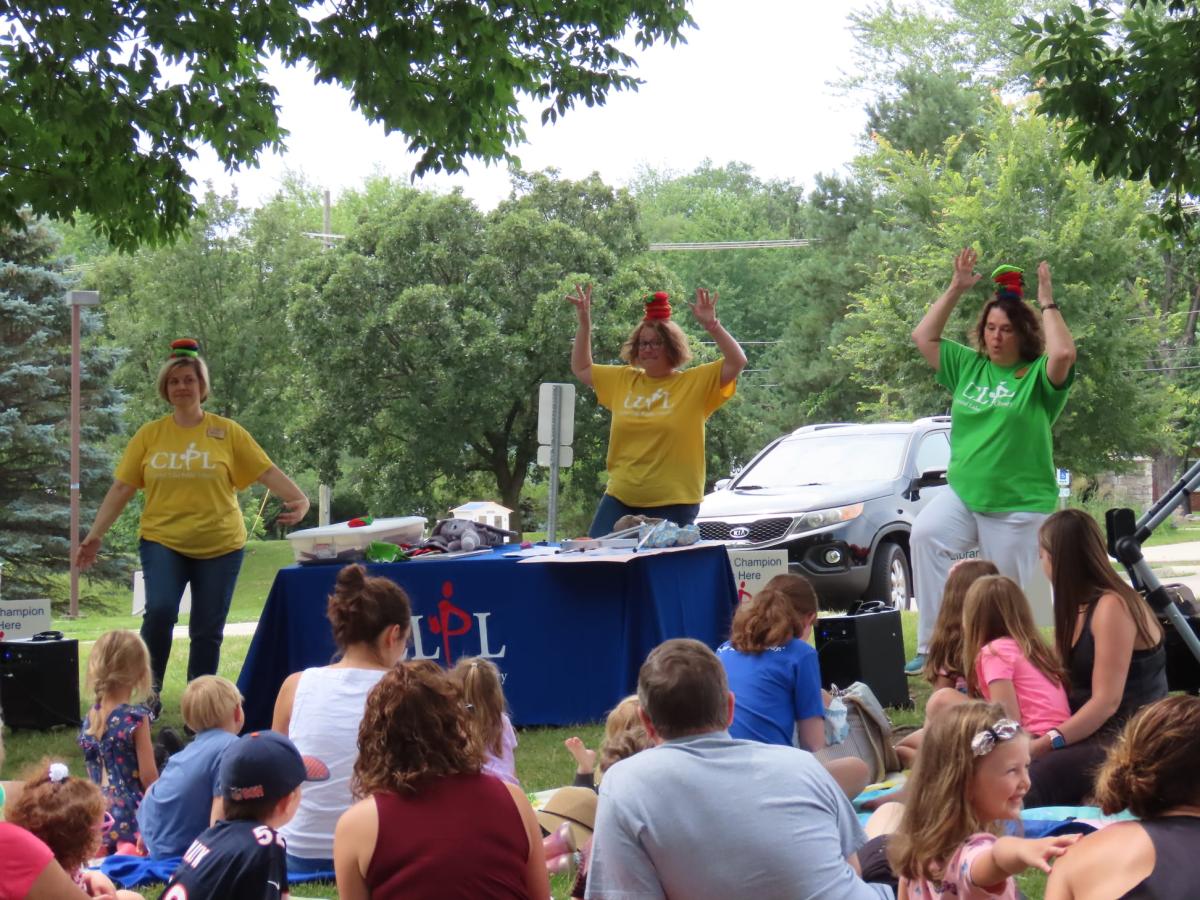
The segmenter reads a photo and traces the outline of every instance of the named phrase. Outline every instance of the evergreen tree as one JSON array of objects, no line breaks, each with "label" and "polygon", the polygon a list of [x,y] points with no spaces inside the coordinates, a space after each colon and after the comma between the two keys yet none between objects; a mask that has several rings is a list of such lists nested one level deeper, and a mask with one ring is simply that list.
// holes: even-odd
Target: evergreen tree
[{"label": "evergreen tree", "polygon": [[[69,501],[70,309],[64,298],[71,285],[57,256],[58,238],[42,224],[27,220],[25,230],[0,228],[0,418],[0,554],[4,561],[4,596],[45,596],[53,581],[51,576],[69,569]],[[111,460],[103,449],[105,438],[117,429],[120,394],[110,387],[110,374],[115,363],[115,353],[85,345],[81,362],[81,443],[82,521],[89,521],[110,482]],[[97,316],[84,311],[83,335],[97,331]]]}]

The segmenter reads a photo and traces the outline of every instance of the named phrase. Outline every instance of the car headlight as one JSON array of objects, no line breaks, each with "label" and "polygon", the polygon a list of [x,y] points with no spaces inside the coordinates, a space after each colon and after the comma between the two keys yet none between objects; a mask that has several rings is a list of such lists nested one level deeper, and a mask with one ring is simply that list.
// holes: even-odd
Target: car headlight
[{"label": "car headlight", "polygon": [[810,511],[796,517],[791,529],[792,533],[797,533],[815,530],[839,523],[851,520],[862,514],[864,506],[861,502],[855,504],[834,508]]}]

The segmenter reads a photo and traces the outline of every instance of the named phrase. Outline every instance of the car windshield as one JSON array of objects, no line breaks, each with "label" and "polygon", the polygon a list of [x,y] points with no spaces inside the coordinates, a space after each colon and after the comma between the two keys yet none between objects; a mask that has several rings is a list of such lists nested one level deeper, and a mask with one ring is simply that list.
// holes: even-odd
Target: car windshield
[{"label": "car windshield", "polygon": [[866,434],[845,433],[809,434],[783,440],[768,453],[740,474],[733,488],[744,490],[790,487],[815,484],[832,484],[893,479],[901,468],[903,450],[909,435],[902,433]]}]

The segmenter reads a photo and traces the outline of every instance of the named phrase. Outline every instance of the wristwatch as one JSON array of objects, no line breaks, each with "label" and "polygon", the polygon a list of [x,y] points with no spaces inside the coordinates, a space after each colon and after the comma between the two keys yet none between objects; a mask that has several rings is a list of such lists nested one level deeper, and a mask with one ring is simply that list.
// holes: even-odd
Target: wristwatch
[{"label": "wristwatch", "polygon": [[1041,311],[1055,310],[1059,310],[1060,308],[1058,304],[1053,302],[1040,306]]},{"label": "wristwatch", "polygon": [[1050,740],[1052,750],[1059,750],[1067,747],[1067,741],[1060,731],[1056,729],[1049,729],[1046,733]]}]

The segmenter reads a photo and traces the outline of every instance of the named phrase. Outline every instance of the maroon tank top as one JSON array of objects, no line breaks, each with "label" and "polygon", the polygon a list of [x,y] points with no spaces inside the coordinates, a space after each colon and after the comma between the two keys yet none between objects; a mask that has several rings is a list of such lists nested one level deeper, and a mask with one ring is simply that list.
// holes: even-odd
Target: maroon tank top
[{"label": "maroon tank top", "polygon": [[528,836],[513,797],[503,782],[491,775],[465,774],[439,778],[421,787],[416,794],[379,793],[374,795],[379,819],[378,838],[365,879],[373,900],[455,900],[459,898],[527,898],[526,871],[530,849]]}]

